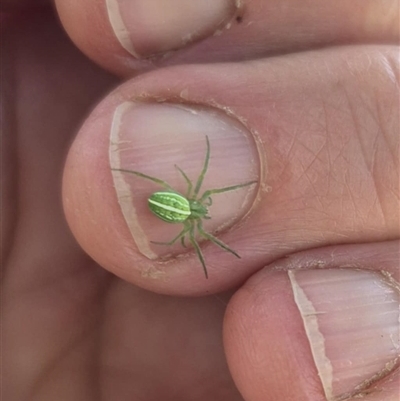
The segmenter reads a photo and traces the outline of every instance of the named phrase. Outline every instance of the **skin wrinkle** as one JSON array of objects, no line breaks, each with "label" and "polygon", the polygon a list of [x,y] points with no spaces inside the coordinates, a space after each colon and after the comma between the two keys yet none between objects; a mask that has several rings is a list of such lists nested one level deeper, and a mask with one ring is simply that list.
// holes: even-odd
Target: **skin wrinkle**
[{"label": "skin wrinkle", "polygon": [[308,170],[310,166],[305,169],[303,165],[300,162],[303,172],[300,177],[300,178],[304,176],[310,185],[314,195],[312,198],[320,204],[321,210],[317,210],[319,211],[323,211],[324,207],[322,200],[321,201],[322,196],[319,194],[317,189],[311,179],[307,173],[307,169]]},{"label": "skin wrinkle", "polygon": [[[277,191],[278,189],[285,188],[285,180],[282,178],[289,168],[290,164],[290,160],[294,159],[290,156],[294,150],[295,145],[297,141],[297,139],[299,128],[297,125],[296,128],[292,136],[288,131],[282,129],[281,131],[283,135],[289,135],[293,138],[292,139],[288,148],[287,154],[284,156],[285,163],[277,178],[278,185],[274,186],[274,191]],[[280,181],[282,183],[279,185]]]},{"label": "skin wrinkle", "polygon": [[[301,142],[302,147],[310,152],[314,157],[306,168],[303,167],[302,173],[300,177],[305,176],[313,190],[313,191],[322,211],[324,210],[324,204],[322,199],[329,195],[329,189],[331,185],[331,179],[335,176],[331,173],[333,172],[332,166],[329,142],[329,138],[331,137],[328,121],[328,112],[326,102],[323,101],[322,104],[324,120],[325,124],[324,126],[326,134],[324,137],[325,138],[324,142],[316,152],[315,152],[307,146]],[[328,158],[327,172],[326,176],[328,177],[328,188],[326,189],[326,193],[323,197],[319,195],[317,190],[311,178],[307,173],[317,160],[325,164],[325,161],[321,156],[324,150]],[[345,146],[341,146],[339,155],[335,158],[335,162],[337,159],[344,150]]]},{"label": "skin wrinkle", "polygon": [[[390,228],[389,222],[391,218],[391,214],[385,206],[384,198],[381,198],[379,194],[381,191],[379,189],[381,181],[379,178],[379,161],[376,161],[376,156],[379,151],[379,143],[382,138],[386,149],[392,157],[393,164],[397,167],[397,159],[394,155],[391,149],[387,135],[385,135],[385,125],[382,118],[382,109],[379,103],[377,94],[375,89],[374,93],[376,98],[375,106],[377,107],[375,109],[376,113],[371,112],[370,115],[374,117],[377,116],[375,120],[378,126],[378,127],[373,146],[373,151],[371,161],[371,175],[374,181],[377,194],[377,198],[385,218],[385,223],[387,228]],[[397,203],[399,201],[399,197],[398,192],[393,189],[386,186],[384,187],[387,191],[393,194]]]},{"label": "skin wrinkle", "polygon": [[[314,159],[313,159],[310,164],[306,169],[303,165],[303,171],[301,177],[304,175],[309,182],[314,191],[317,196],[317,199],[322,208],[323,207],[323,203],[314,186],[310,177],[306,174],[307,172],[317,160],[322,160],[318,157],[324,149],[324,145],[315,153],[304,144],[300,142],[303,147],[315,155]],[[351,198],[352,202],[352,206],[354,216],[357,216],[357,212],[358,208],[356,199],[354,197],[354,192],[348,182],[348,176],[346,173],[343,178],[345,179],[338,182],[342,185],[344,181],[348,193]],[[328,160],[328,170],[332,172],[332,167],[343,154],[349,141],[347,139],[346,143],[341,146],[338,154],[332,163],[331,156],[330,147],[326,146],[327,150]],[[324,113],[326,122],[325,126],[328,127],[328,114],[326,102],[323,102]],[[333,174],[328,174],[329,178],[329,186],[331,179],[335,179]],[[365,149],[363,153],[365,159],[367,158]],[[326,132],[329,137],[329,131],[326,127]],[[354,113],[353,111],[353,120],[355,120]],[[359,125],[357,121],[355,121],[355,124]],[[340,201],[343,202],[343,197]],[[294,144],[294,141],[291,142]],[[347,98],[348,96],[346,92]]]},{"label": "skin wrinkle", "polygon": [[[350,197],[352,201],[353,211],[354,216],[355,216],[354,220],[355,222],[358,218],[359,219],[363,222],[363,225],[367,226],[367,214],[359,212],[358,201],[354,195],[354,189],[352,189],[352,186],[347,179],[348,175],[346,175],[345,183],[346,183],[347,192]],[[371,212],[374,210],[373,206],[376,205],[376,201],[378,200],[377,195],[375,189],[375,193],[374,202],[368,202],[372,204],[370,208]],[[353,232],[356,229],[355,224],[352,228]],[[377,231],[380,232],[381,230]],[[371,228],[368,229],[371,230]]]},{"label": "skin wrinkle", "polygon": [[385,206],[385,196],[380,196],[379,183],[379,167],[376,161],[376,154],[378,150],[378,144],[377,143],[379,135],[378,133],[374,142],[374,146],[372,156],[371,176],[373,180],[376,191],[376,198],[382,211],[384,218],[386,229],[389,229],[390,225],[389,220],[390,222],[390,213]]},{"label": "skin wrinkle", "polygon": [[[385,123],[384,125],[385,118],[383,118],[383,112],[382,107],[379,101],[378,102],[379,96],[376,89],[374,89],[375,100],[375,106],[377,113],[376,112],[377,121],[376,119],[377,124],[380,129],[380,132],[387,146],[389,153],[392,157],[393,164],[397,167],[398,167],[399,160],[394,153],[395,151],[395,146],[393,150],[392,151],[390,144],[390,140],[389,142],[390,135],[388,135],[387,131],[385,128]],[[398,146],[397,149],[398,151]]]},{"label": "skin wrinkle", "polygon": [[[354,218],[351,220],[353,224],[351,228],[351,232],[355,230],[355,222],[357,219],[358,214],[357,211],[358,210],[357,206],[357,202],[354,198],[353,192],[351,188],[348,183],[347,173],[344,178],[344,184],[346,188],[347,192],[347,194],[350,198],[352,202],[351,203]],[[341,217],[343,214],[344,206],[342,206],[342,212]],[[345,196],[340,197],[343,199],[344,197]]]},{"label": "skin wrinkle", "polygon": [[348,109],[350,113],[350,116],[353,121],[354,131],[358,139],[358,144],[359,142],[361,153],[362,151],[363,159],[364,163],[367,168],[367,170],[371,172],[371,169],[368,160],[367,153],[364,146],[363,135],[362,131],[361,130],[362,128],[359,123],[359,119],[357,117],[356,112],[353,106],[353,102],[352,102],[349,94],[345,86],[342,86],[343,93],[344,93],[347,100]]},{"label": "skin wrinkle", "polygon": [[[331,131],[328,116],[328,111],[327,107],[326,102],[324,99],[322,102],[323,113],[324,117],[324,121],[326,133],[326,144],[327,164],[328,172],[327,177],[328,181],[327,190],[328,194],[330,192],[331,188],[332,179],[334,179],[334,175],[332,173],[333,169],[333,165],[331,157],[331,152],[330,148],[329,143],[331,143]],[[341,201],[343,201],[342,199],[341,197]]]},{"label": "skin wrinkle", "polygon": [[[314,151],[308,147],[303,143],[300,143],[301,146],[312,154],[313,158],[314,157],[305,169],[304,168],[302,174],[307,174],[308,171],[313,165],[316,161],[320,161],[320,162],[324,163],[324,159],[323,161],[322,158],[319,157],[324,149],[327,147],[327,139],[325,139],[325,141],[318,150]],[[328,170],[329,168],[331,166],[328,166]],[[301,178],[301,177],[302,176],[298,177]]]},{"label": "skin wrinkle", "polygon": [[[311,185],[321,206],[323,208],[323,204],[310,178],[306,173],[309,169],[315,162],[315,161],[319,160],[318,155],[322,153],[323,147],[322,145],[315,155],[314,159],[311,161],[310,165],[306,168],[303,166],[303,171],[300,177],[304,175]],[[375,167],[376,166],[374,156],[377,150],[377,145],[379,138],[378,133],[375,138],[374,149],[371,160],[368,164],[366,161],[367,157],[366,152],[362,146],[362,149],[365,161],[367,166],[370,165],[369,170],[372,176],[374,175]],[[352,200],[353,210],[354,215],[357,216],[357,203],[355,199],[352,191],[347,179],[347,173],[344,177],[344,182],[346,186],[347,191]],[[378,200],[380,208],[383,214],[387,217],[387,212],[385,215],[383,206],[378,194],[379,191],[376,188],[376,196],[371,206],[370,211],[371,211]],[[344,144],[340,149],[340,153],[335,157],[334,164],[343,152],[346,146]],[[354,123],[358,127],[358,122],[355,116],[354,110],[350,108]],[[312,150],[300,142],[301,145],[310,152],[312,153]],[[295,143],[294,139],[291,144],[290,150],[291,152],[293,148]],[[361,135],[359,130],[357,130],[359,139],[361,142]],[[349,102],[350,104],[349,94],[345,92]],[[324,102],[324,109],[326,112],[326,105]],[[333,164],[329,161],[330,167]],[[386,225],[388,220],[385,218]],[[329,156],[330,161],[330,153],[328,150]],[[328,114],[325,112],[325,116]],[[327,121],[327,116],[325,120]],[[349,142],[347,140],[346,144]],[[377,185],[374,187],[377,188]],[[327,148],[329,149],[329,145]]]},{"label": "skin wrinkle", "polygon": [[323,212],[324,206],[322,199],[323,198],[318,192],[318,190],[315,185],[312,181],[308,174],[306,172],[305,176],[309,183],[310,184],[315,196],[313,200],[320,204],[321,209],[320,212]]},{"label": "skin wrinkle", "polygon": [[[341,183],[345,183],[342,185],[341,192],[340,200],[341,204],[341,211],[340,218],[342,219],[345,213],[344,212],[345,209],[344,200],[347,194],[351,197],[352,201],[353,209],[353,215],[356,216],[357,214],[357,209],[355,205],[356,203],[352,194],[352,191],[348,184],[349,172],[350,168],[344,170],[342,179]],[[332,164],[335,164],[340,157],[344,162],[352,167],[352,166],[349,162],[349,160],[345,157],[344,153],[346,146],[348,142],[340,149],[339,153]],[[353,220],[353,225],[351,228],[352,231],[354,231],[355,217]]]},{"label": "skin wrinkle", "polygon": [[385,220],[385,225],[388,226],[388,222],[390,217],[385,213],[385,209],[381,198],[379,194],[378,188],[373,170],[370,159],[365,148],[363,138],[363,133],[361,132],[359,122],[351,100],[349,94],[344,86],[342,88],[345,95],[348,101],[348,108],[350,112],[350,116],[352,117],[354,127],[354,131],[358,139],[363,157],[363,161],[373,180],[375,185],[375,194],[377,198],[382,215]]},{"label": "skin wrinkle", "polygon": [[[376,208],[379,201],[378,197],[376,196],[371,204],[370,208],[365,212],[366,220],[371,215]],[[375,231],[378,232],[378,230]]]},{"label": "skin wrinkle", "polygon": [[[381,118],[383,114],[381,105],[378,99],[380,98],[377,87],[371,88],[375,96],[375,101],[374,105],[368,105],[364,103],[365,108],[369,111],[369,116],[376,122],[378,132],[380,132],[386,141],[389,146],[390,144],[388,139],[389,135],[386,134],[385,125],[385,118]],[[398,158],[392,152],[391,148],[392,147],[388,146],[389,153],[392,155],[394,164],[398,164]],[[393,75],[397,75],[393,71],[390,73],[385,75],[384,78],[388,76]],[[394,104],[394,112],[398,112],[397,108],[398,104]]]}]

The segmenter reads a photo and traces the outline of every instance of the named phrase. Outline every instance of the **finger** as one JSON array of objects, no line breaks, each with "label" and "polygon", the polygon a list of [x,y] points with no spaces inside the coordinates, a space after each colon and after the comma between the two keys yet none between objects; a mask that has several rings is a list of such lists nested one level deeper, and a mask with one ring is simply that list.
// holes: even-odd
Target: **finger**
[{"label": "finger", "polygon": [[116,73],[128,75],[140,70],[175,64],[246,60],[257,58],[273,53],[297,51],[304,49],[338,44],[365,43],[397,43],[399,31],[399,0],[388,0],[384,1],[368,0],[321,2],[317,0],[308,0],[300,3],[295,0],[275,1],[253,0],[212,0],[204,1],[168,0],[137,0],[128,2],[123,0],[56,0],[56,5],[62,22],[73,41],[93,60]]},{"label": "finger", "polygon": [[[236,285],[266,264],[291,252],[330,244],[379,241],[399,238],[398,124],[397,47],[356,47],[300,54],[244,64],[182,67],[150,74],[121,86],[96,109],[86,122],[70,151],[64,175],[64,205],[69,223],[79,242],[100,264],[128,281],[159,292],[186,294],[200,294]],[[205,227],[240,255],[240,260],[210,243],[203,243],[202,247],[210,279],[206,281],[194,252],[183,253],[182,247],[166,249],[154,248],[150,241],[168,241],[180,232],[181,224],[168,224],[154,216],[147,207],[147,198],[159,189],[150,182],[133,176],[111,174],[111,167],[127,167],[167,181],[181,193],[185,193],[186,183],[173,166],[178,163],[193,181],[197,178],[202,168],[205,152],[205,135],[209,135],[211,148],[210,166],[204,182],[204,190],[257,180],[260,185],[214,196],[210,210],[211,220],[205,220]]]},{"label": "finger", "polygon": [[86,336],[93,345],[92,333],[103,317],[102,301],[106,286],[107,274],[85,255],[72,236],[64,219],[60,194],[63,165],[73,134],[98,98],[116,84],[115,79],[88,61],[70,42],[50,12],[26,13],[22,16],[15,14],[2,27],[4,33],[1,86],[2,104],[2,159],[1,182],[2,210],[1,323],[2,365],[8,367],[2,371],[1,398],[9,400],[87,399],[89,392],[87,378],[91,377],[93,364],[84,362],[99,352],[86,346]]},{"label": "finger", "polygon": [[305,401],[336,400],[397,401],[400,380],[399,371],[399,271],[400,245],[398,241],[370,244],[359,244],[330,247],[295,254],[277,262],[256,274],[236,293],[228,306],[224,326],[224,341],[229,367],[238,388],[246,401],[264,401],[287,400]]}]

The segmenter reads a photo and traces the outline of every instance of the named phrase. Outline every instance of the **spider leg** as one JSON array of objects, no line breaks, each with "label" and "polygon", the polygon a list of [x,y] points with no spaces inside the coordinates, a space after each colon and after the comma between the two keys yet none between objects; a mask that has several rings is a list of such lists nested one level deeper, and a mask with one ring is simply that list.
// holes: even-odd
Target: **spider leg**
[{"label": "spider leg", "polygon": [[210,145],[208,136],[206,134],[206,142],[207,146],[206,155],[202,171],[198,178],[195,188],[194,193],[194,198],[196,198],[199,192],[204,179],[206,173],[208,169],[209,162],[210,156]]},{"label": "spider leg", "polygon": [[207,197],[209,198],[204,199],[203,204],[204,202],[204,205],[209,207],[210,206],[211,206],[213,202],[211,197]]},{"label": "spider leg", "polygon": [[202,265],[204,272],[206,278],[208,279],[208,275],[204,259],[202,252],[195,238],[194,231],[194,223],[191,223],[191,225],[189,233],[189,237],[190,241],[193,246],[198,257]]},{"label": "spider leg", "polygon": [[188,248],[187,247],[185,243],[185,235],[182,235],[181,239],[181,243],[184,248]]},{"label": "spider leg", "polygon": [[185,180],[188,185],[186,196],[186,198],[189,198],[192,190],[193,185],[191,181],[185,173],[179,166],[175,165],[175,167],[181,174]]},{"label": "spider leg", "polygon": [[180,239],[181,239],[183,245],[183,240],[186,233],[190,230],[191,226],[191,224],[185,224],[185,225],[181,232],[169,242],[159,242],[151,241],[152,244],[163,245],[172,245],[177,241]]},{"label": "spider leg", "polygon": [[198,221],[197,226],[198,232],[205,238],[211,241],[218,246],[224,250],[231,253],[232,254],[238,258],[240,258],[240,256],[233,250],[227,245],[217,238],[203,229],[201,221]]},{"label": "spider leg", "polygon": [[147,179],[158,184],[171,191],[176,192],[168,183],[162,180],[145,174],[133,170],[121,169],[117,169],[113,168],[110,170],[114,171],[118,171],[126,173],[133,174],[142,178]]},{"label": "spider leg", "polygon": [[232,191],[241,188],[252,185],[257,183],[257,181],[251,181],[246,183],[237,185],[231,186],[215,189],[210,190],[206,190],[201,197],[200,196],[199,202],[204,202],[205,199],[210,198],[211,195],[221,193]]}]

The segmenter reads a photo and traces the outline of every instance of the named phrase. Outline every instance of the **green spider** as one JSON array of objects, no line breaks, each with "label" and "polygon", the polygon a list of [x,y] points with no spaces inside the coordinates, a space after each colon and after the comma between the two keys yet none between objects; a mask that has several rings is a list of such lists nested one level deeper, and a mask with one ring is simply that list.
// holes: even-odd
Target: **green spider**
[{"label": "green spider", "polygon": [[174,238],[168,242],[151,242],[160,245],[172,245],[180,239],[183,247],[186,247],[185,242],[185,237],[189,235],[189,240],[193,247],[202,265],[206,278],[208,278],[208,275],[204,257],[195,236],[195,231],[206,239],[211,241],[224,250],[231,253],[238,258],[241,258],[237,253],[220,240],[203,229],[202,220],[211,218],[208,213],[208,207],[212,205],[211,195],[231,191],[258,183],[256,181],[252,181],[242,184],[204,191],[199,197],[199,193],[206,173],[207,173],[210,156],[210,145],[208,135],[206,138],[207,150],[203,168],[193,189],[193,184],[184,171],[176,165],[175,166],[186,182],[188,186],[185,196],[176,191],[166,182],[162,180],[136,171],[124,169],[113,169],[111,170],[132,174],[151,181],[165,188],[167,190],[155,192],[148,198],[148,205],[151,212],[156,216],[165,222],[174,224],[178,223],[183,224],[183,230]]}]

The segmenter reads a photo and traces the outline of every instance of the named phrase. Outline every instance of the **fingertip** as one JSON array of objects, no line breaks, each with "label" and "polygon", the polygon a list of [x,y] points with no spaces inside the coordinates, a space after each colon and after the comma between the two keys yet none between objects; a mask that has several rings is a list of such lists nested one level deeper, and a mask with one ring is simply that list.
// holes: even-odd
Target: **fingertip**
[{"label": "fingertip", "polygon": [[104,0],[55,0],[55,4],[59,18],[64,28],[71,39],[79,49],[95,62],[111,72],[119,76],[134,75],[135,71],[132,67],[128,66],[131,56],[121,47],[111,29],[110,23],[107,17],[106,5]]},{"label": "fingertip", "polygon": [[69,36],[82,51],[95,62],[120,76],[131,76],[140,71],[153,69],[161,64],[173,53],[205,38],[212,37],[226,27],[240,9],[242,3],[235,0],[217,0],[196,2],[183,0],[170,0],[167,5],[163,0],[150,2],[146,1],[90,0],[55,0],[56,7],[61,21]]},{"label": "fingertip", "polygon": [[55,0],[56,6],[61,20],[67,32],[78,47],[93,60],[105,68],[121,76],[131,76],[141,71],[177,64],[210,63],[256,59],[279,53],[297,52],[302,50],[337,45],[349,45],[357,43],[397,43],[399,32],[398,2],[394,0],[379,2],[373,0],[341,1],[326,3],[312,0],[299,6],[295,0],[290,0],[285,8],[280,7],[278,0],[269,1],[257,0],[246,2],[239,0],[208,0],[198,1],[176,0],[130,0]]},{"label": "fingertip", "polygon": [[[84,124],[70,150],[64,173],[64,207],[70,226],[78,241],[89,254],[104,267],[127,281],[156,292],[179,295],[201,295],[219,291],[237,284],[248,273],[246,269],[237,269],[241,262],[225,249],[220,248],[226,244],[214,237],[201,243],[206,269],[202,269],[202,263],[195,245],[186,250],[178,241],[171,246],[154,245],[154,241],[167,242],[176,237],[182,228],[182,224],[169,224],[155,216],[147,206],[149,196],[161,188],[148,177],[158,177],[157,182],[169,182],[179,193],[186,194],[187,183],[173,166],[177,160],[194,183],[203,165],[206,148],[205,131],[210,137],[212,159],[198,197],[209,188],[231,188],[233,183],[253,181],[259,173],[257,147],[246,129],[240,122],[215,108],[167,103],[132,101],[125,98],[141,92],[140,82],[131,82],[119,88],[97,107]],[[258,190],[257,186],[227,192],[227,196],[216,195],[212,207],[213,219],[203,222],[208,233],[232,227],[244,217],[252,206]],[[140,171],[143,175],[125,174],[127,170]],[[236,166],[231,165],[232,153],[237,161]],[[227,273],[228,269],[235,269],[235,274]]]},{"label": "fingertip", "polygon": [[[254,401],[295,400],[307,401],[356,399],[362,397],[371,400],[390,401],[398,394],[394,389],[399,382],[398,368],[399,346],[399,301],[398,284],[393,282],[392,273],[398,269],[391,264],[391,252],[399,253],[398,241],[384,243],[330,247],[302,252],[276,262],[256,274],[233,296],[228,307],[224,324],[224,340],[228,363],[234,379],[244,398]],[[358,268],[342,268],[352,260]],[[388,271],[379,271],[386,264]]]},{"label": "fingertip", "polygon": [[229,303],[224,322],[224,343],[229,367],[238,389],[246,400],[259,401],[292,400],[301,401],[322,400],[322,390],[311,354],[308,341],[304,331],[302,321],[292,295],[290,281],[286,272],[273,272],[264,270],[251,278],[233,297]]}]

